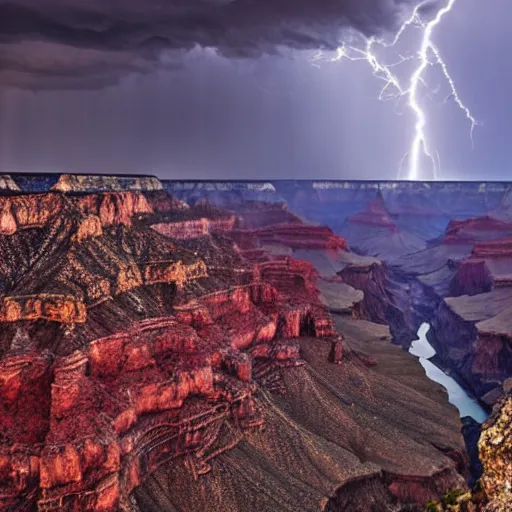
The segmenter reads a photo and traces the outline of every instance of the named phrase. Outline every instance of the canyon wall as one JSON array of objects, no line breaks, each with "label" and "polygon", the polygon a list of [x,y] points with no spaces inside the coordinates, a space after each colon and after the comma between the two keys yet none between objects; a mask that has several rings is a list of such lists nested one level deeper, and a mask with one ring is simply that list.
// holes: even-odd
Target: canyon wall
[{"label": "canyon wall", "polygon": [[[503,421],[511,364],[511,227],[505,217],[458,218],[506,207],[503,191],[473,186],[467,195],[457,188],[440,191],[438,185],[360,186],[314,182],[306,186],[295,182],[271,184],[175,185],[178,197],[172,197],[150,178],[80,179],[65,175],[30,185],[39,190],[54,182],[52,193],[21,194],[8,179],[0,197],[0,412],[0,503],[3,508],[33,505],[40,510],[226,510],[241,510],[248,503],[261,510],[340,510],[377,503],[420,507],[457,487],[464,489],[467,466],[457,413],[413,359],[390,340],[408,346],[420,321],[431,321],[431,341],[440,359],[482,401],[498,408],[481,440],[487,510],[501,501],[509,453],[495,440],[507,437]],[[262,490],[271,489],[282,505],[269,499]],[[306,213],[318,223],[314,226],[302,220]]]}]

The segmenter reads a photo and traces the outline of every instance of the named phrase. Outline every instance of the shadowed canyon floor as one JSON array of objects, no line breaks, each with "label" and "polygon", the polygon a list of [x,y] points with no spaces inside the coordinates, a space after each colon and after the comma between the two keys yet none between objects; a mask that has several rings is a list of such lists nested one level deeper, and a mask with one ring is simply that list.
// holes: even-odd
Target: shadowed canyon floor
[{"label": "shadowed canyon floor", "polygon": [[508,277],[509,198],[504,186],[485,189],[439,191],[363,186],[344,187],[292,182],[251,184],[162,182],[150,177],[4,175],[0,185],[0,509],[31,511],[326,511],[374,512],[423,510],[455,491],[466,492],[470,466],[457,409],[449,403],[446,389],[430,380],[416,358],[406,351],[424,320],[433,325],[430,342],[437,352],[435,361],[494,412],[484,426],[479,448],[484,469],[479,500],[460,499],[459,510],[495,510],[509,499],[506,483],[510,476],[510,433],[506,425],[511,387],[509,308],[512,304]]}]

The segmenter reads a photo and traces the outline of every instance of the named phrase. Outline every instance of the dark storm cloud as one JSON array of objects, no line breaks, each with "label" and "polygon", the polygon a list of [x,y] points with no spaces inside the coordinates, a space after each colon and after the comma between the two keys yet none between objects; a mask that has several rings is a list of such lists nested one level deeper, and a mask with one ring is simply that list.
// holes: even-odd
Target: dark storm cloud
[{"label": "dark storm cloud", "polygon": [[334,49],[339,45],[342,30],[350,28],[368,35],[395,29],[403,14],[418,0],[121,0],[0,0],[0,83],[30,88],[92,88],[117,82],[119,78],[131,72],[148,73],[163,67],[179,66],[185,53],[197,46],[216,48],[219,53],[227,57],[251,57],[274,52],[283,46],[299,49]]}]

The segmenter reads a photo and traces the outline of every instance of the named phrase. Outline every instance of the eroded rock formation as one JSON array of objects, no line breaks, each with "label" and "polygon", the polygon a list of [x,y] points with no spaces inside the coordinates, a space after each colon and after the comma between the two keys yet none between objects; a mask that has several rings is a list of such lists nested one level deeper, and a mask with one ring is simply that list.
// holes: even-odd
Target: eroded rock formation
[{"label": "eroded rock formation", "polygon": [[0,190],[18,191],[20,190],[16,183],[14,181],[9,175],[3,174],[4,175],[0,175]]},{"label": "eroded rock formation", "polygon": [[497,404],[491,417],[484,425],[479,444],[479,452],[483,467],[483,475],[480,482],[486,497],[487,502],[482,510],[486,512],[506,512],[512,509],[512,395],[508,394]]},{"label": "eroded rock formation", "polygon": [[[456,411],[410,355],[390,343],[392,334],[386,325],[393,310],[407,305],[392,287],[388,268],[380,260],[351,254],[344,239],[326,227],[308,225],[280,206],[246,205],[225,211],[201,200],[189,207],[160,191],[96,191],[90,193],[62,192],[8,197],[4,233],[0,235],[0,508],[53,511],[270,510],[369,511],[376,503],[398,507],[419,507],[456,487],[464,489],[468,463]],[[277,192],[258,188],[256,194]]]},{"label": "eroded rock formation", "polygon": [[124,191],[128,190],[139,191],[152,191],[163,190],[162,184],[156,177],[148,176],[119,176],[89,175],[63,174],[59,176],[57,182],[50,189],[63,192],[89,192]]}]

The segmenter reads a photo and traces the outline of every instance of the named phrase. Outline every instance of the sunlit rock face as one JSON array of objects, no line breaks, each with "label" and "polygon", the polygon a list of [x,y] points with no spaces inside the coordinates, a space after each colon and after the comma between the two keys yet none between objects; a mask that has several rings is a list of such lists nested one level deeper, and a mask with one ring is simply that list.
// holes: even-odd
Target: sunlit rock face
[{"label": "sunlit rock face", "polygon": [[[397,290],[390,290],[388,269],[380,260],[351,253],[345,238],[327,226],[308,224],[277,199],[265,204],[264,198],[279,195],[275,186],[237,186],[237,201],[226,201],[222,187],[190,188],[196,196],[187,204],[185,194],[175,197],[137,176],[129,183],[117,177],[96,179],[63,175],[56,179],[42,175],[40,183],[17,179],[38,192],[1,194],[0,276],[0,510],[54,511],[297,510],[375,510],[375,504],[402,509],[419,507],[456,487],[464,489],[468,465],[457,412],[437,386],[428,380],[417,361],[390,341],[389,311],[406,306]],[[51,192],[41,192],[50,182],[55,185]],[[211,200],[221,197],[223,207]]]},{"label": "sunlit rock face", "polygon": [[11,176],[7,175],[3,174],[5,175],[0,175],[0,190],[13,191],[18,191],[20,190],[18,186],[14,181]]},{"label": "sunlit rock face", "polygon": [[85,175],[61,174],[56,184],[51,187],[52,190],[67,192],[94,192],[117,191],[125,191],[129,190],[140,191],[152,191],[163,190],[162,184],[156,177],[144,176],[137,177],[123,176]]},{"label": "sunlit rock face", "polygon": [[481,479],[481,484],[486,496],[487,504],[481,509],[486,512],[506,512],[512,509],[512,395],[508,394],[495,407],[491,418],[484,424],[479,443],[479,452],[483,467],[483,475]]}]

